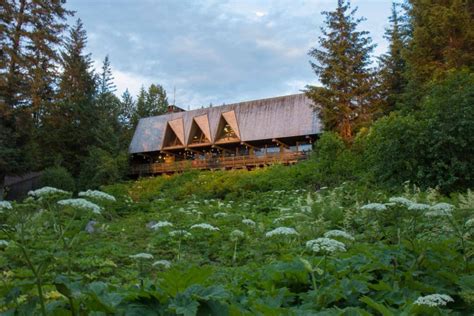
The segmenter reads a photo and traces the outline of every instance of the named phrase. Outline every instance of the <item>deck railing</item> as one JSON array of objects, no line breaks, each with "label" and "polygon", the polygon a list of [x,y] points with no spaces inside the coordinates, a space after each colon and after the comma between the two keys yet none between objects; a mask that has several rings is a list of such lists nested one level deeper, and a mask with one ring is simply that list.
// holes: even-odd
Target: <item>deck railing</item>
[{"label": "deck railing", "polygon": [[265,155],[248,155],[224,157],[215,157],[203,159],[189,160],[180,161],[165,163],[156,163],[133,165],[130,172],[135,175],[141,175],[167,173],[180,172],[192,169],[205,170],[228,169],[237,169],[261,167],[276,164],[293,164],[308,157],[308,153],[302,152],[286,152],[282,153],[268,153]]}]

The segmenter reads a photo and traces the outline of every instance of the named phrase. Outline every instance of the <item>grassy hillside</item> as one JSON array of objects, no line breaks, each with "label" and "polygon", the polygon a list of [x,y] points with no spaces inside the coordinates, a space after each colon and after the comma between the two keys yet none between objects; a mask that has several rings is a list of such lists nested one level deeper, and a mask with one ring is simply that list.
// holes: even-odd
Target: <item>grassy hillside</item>
[{"label": "grassy hillside", "polygon": [[97,313],[128,315],[340,315],[349,313],[355,315],[382,314],[387,315],[468,314],[474,311],[473,265],[474,196],[471,192],[445,197],[434,190],[422,191],[408,184],[396,195],[348,182],[332,188],[316,187],[307,169],[315,162],[310,161],[293,167],[275,167],[249,172],[245,171],[188,173],[117,184],[103,188],[109,195],[98,192],[79,193],[82,200],[69,200],[71,193],[47,189],[36,192],[22,203],[0,205],[2,222],[0,267],[4,272],[0,290],[1,312],[27,314],[40,313],[44,304],[44,312],[59,315]]}]

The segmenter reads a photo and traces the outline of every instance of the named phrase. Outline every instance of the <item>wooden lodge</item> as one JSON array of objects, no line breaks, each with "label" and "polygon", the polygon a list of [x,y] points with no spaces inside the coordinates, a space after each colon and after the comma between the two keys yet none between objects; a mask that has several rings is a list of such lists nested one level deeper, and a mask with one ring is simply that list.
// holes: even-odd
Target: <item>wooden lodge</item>
[{"label": "wooden lodge", "polygon": [[286,96],[250,101],[195,110],[174,112],[154,117],[143,118],[139,122],[129,148],[132,166],[131,171],[132,175],[146,175],[178,172],[188,169],[197,169],[202,170],[256,168],[278,163],[285,164],[292,164],[306,158],[321,129],[317,114],[313,110],[311,101],[303,93]]}]

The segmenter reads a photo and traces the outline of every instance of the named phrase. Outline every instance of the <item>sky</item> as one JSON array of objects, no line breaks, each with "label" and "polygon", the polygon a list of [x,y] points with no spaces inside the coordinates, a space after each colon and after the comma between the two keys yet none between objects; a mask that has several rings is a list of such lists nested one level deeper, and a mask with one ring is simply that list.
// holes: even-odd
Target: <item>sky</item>
[{"label": "sky", "polygon": [[[308,84],[318,84],[318,80],[309,63],[308,51],[317,45],[324,19],[320,12],[334,10],[337,0],[164,0],[68,0],[66,8],[76,11],[69,24],[79,17],[83,22],[88,35],[87,52],[91,53],[95,67],[99,70],[106,55],[110,57],[117,95],[121,95],[127,88],[135,97],[142,86],[148,87],[151,83],[160,84],[167,90],[169,104],[173,103],[185,109],[190,109],[257,99],[299,93]],[[390,13],[391,0],[352,0],[352,7],[358,7],[357,16],[367,18],[360,25],[360,29],[368,30],[376,46],[374,57],[386,52],[387,43],[383,37]]]}]

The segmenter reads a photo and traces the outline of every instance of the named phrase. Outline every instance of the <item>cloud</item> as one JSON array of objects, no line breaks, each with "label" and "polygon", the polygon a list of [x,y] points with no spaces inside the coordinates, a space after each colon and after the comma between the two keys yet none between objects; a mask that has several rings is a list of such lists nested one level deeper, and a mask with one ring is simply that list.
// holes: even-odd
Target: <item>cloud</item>
[{"label": "cloud", "polygon": [[[317,80],[308,62],[307,50],[316,45],[323,18],[319,13],[324,10],[332,10],[335,4],[333,0],[270,0],[248,1],[221,0],[181,1],[150,0],[146,1],[108,0],[97,1],[69,0],[67,4],[68,8],[77,11],[76,17],[83,19],[89,38],[87,49],[91,52],[94,59],[100,60],[109,54],[118,95],[128,88],[135,96],[142,85],[146,87],[152,83],[164,85],[171,102],[175,86],[177,105],[190,108],[227,103],[299,92],[306,84],[315,84]],[[378,46],[377,53],[382,53],[386,46],[383,35],[391,5],[389,1],[375,0],[354,0],[353,5],[359,5],[359,14],[368,17],[361,27],[369,30]]]}]

